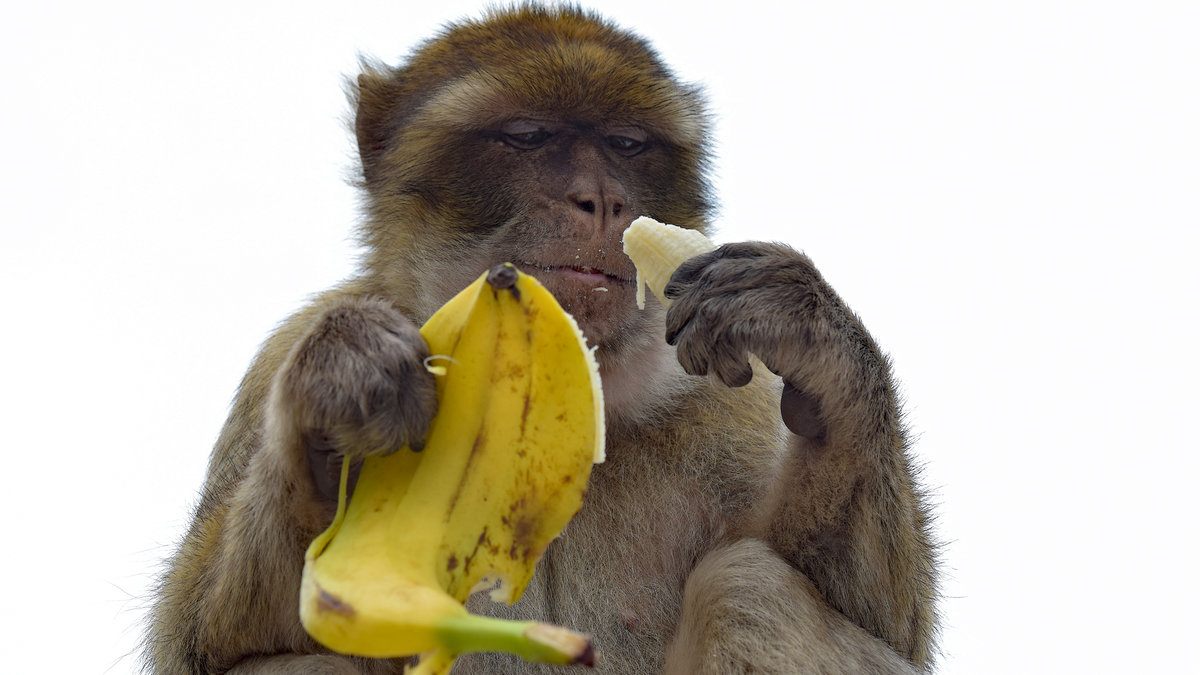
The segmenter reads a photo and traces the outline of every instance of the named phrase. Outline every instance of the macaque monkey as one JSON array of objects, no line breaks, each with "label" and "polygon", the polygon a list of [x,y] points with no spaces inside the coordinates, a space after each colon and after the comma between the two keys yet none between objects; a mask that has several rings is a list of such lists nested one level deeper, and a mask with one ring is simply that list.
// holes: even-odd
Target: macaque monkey
[{"label": "macaque monkey", "polygon": [[[477,596],[468,603],[474,612],[555,622],[594,636],[600,673],[886,673],[927,671],[936,647],[936,571],[928,508],[914,476],[888,362],[863,326],[803,254],[779,244],[733,243],[685,262],[666,289],[674,304],[635,307],[634,267],[622,253],[621,234],[639,214],[704,232],[711,216],[707,112],[698,89],[679,83],[646,42],[579,8],[524,5],[451,26],[395,68],[367,62],[352,89],[366,209],[361,235],[366,251],[359,274],[301,309],[267,340],[245,377],[215,449],[194,518],[158,587],[146,644],[146,669],[158,673],[401,673],[403,662],[332,655],[307,635],[298,620],[298,592],[305,547],[333,518],[340,463],[421,443],[437,404],[418,327],[446,300],[491,266],[507,261],[538,277],[576,319],[598,355],[606,402],[607,461],[595,467],[582,510],[548,549],[524,597],[510,608]],[[454,673],[530,673],[556,670],[505,654],[474,654],[461,657]]]}]

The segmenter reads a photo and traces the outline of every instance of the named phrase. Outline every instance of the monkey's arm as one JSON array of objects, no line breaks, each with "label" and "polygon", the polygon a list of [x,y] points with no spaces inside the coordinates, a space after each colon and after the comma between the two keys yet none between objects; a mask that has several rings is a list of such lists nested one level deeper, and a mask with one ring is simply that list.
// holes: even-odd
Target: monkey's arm
[{"label": "monkey's arm", "polygon": [[933,555],[925,509],[914,483],[889,365],[863,326],[829,287],[807,257],[783,245],[746,243],[726,245],[683,263],[665,290],[675,301],[667,315],[667,336],[686,372],[698,375],[712,373],[730,386],[742,386],[752,378],[746,355],[753,354],[785,381],[781,412],[791,434],[791,451],[758,534],[808,579],[831,606],[920,666],[928,664],[935,625]]},{"label": "monkey's arm", "polygon": [[[423,368],[424,343],[411,323],[385,302],[334,291],[289,321],[267,342],[244,379],[229,418],[214,449],[202,498],[183,542],[163,578],[158,600],[152,611],[147,659],[152,672],[189,673],[223,672],[249,655],[310,654],[322,651],[304,631],[298,619],[299,587],[305,548],[328,524],[333,513],[337,485],[328,475],[347,455],[353,460],[421,438],[435,406],[432,378]],[[274,661],[248,662],[243,670],[273,672]]]},{"label": "monkey's arm", "polygon": [[806,576],[788,564],[762,540],[744,539],[709,553],[695,569],[686,582],[679,627],[666,656],[665,675],[698,675],[743,672],[770,673],[820,672],[900,675],[917,673],[914,665],[830,606]]},{"label": "monkey's arm", "polygon": [[296,612],[300,569],[306,537],[320,531],[324,510],[316,503],[306,465],[296,460],[303,449],[282,432],[288,425],[268,424],[272,382],[292,347],[312,323],[320,307],[315,306],[293,318],[265,343],[240,385],[229,416],[214,447],[199,504],[177,553],[169,562],[151,613],[145,656],[150,673],[198,673],[225,672],[245,653],[268,652],[305,637],[286,627],[286,618]]}]

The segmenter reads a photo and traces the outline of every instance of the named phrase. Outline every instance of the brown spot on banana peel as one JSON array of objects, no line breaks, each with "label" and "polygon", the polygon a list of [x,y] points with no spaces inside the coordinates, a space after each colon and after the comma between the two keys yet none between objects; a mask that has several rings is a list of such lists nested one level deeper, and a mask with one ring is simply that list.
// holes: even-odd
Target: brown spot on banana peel
[{"label": "brown spot on banana peel", "polygon": [[521,558],[528,560],[531,556],[532,551],[528,541],[534,530],[535,519],[527,514],[522,514],[516,521],[513,531],[514,542],[510,549],[509,554],[510,558],[514,560]]},{"label": "brown spot on banana peel", "polygon": [[457,501],[461,494],[467,476],[476,456],[486,441],[486,432],[481,428],[478,432],[474,443],[464,466],[464,470],[456,487],[453,495],[450,500],[446,513],[451,513],[456,505]]},{"label": "brown spot on banana peel", "polygon": [[[521,416],[520,429],[520,435],[523,439],[526,435],[526,424],[529,412],[530,411],[531,397],[528,391],[527,391],[524,398],[524,402]],[[525,452],[523,449],[519,452],[520,457],[525,457]]]},{"label": "brown spot on banana peel", "polygon": [[[474,558],[485,542],[491,544],[487,537],[488,531],[485,525],[478,538],[476,544],[471,553],[465,556],[463,575],[469,574],[470,568]],[[492,554],[494,555],[497,548],[493,545],[489,547]]]},{"label": "brown spot on banana peel", "polygon": [[317,607],[318,611],[323,613],[332,612],[350,618],[355,618],[356,612],[353,606],[327,591],[317,584],[318,597],[317,598]]},{"label": "brown spot on banana peel", "polygon": [[530,513],[529,504],[533,500],[532,495],[536,488],[530,484],[528,494],[522,494],[517,500],[510,504],[508,517],[501,519],[511,531],[512,541],[508,554],[511,560],[527,560],[539,558],[545,547],[537,546],[533,540],[540,522],[537,513]]}]

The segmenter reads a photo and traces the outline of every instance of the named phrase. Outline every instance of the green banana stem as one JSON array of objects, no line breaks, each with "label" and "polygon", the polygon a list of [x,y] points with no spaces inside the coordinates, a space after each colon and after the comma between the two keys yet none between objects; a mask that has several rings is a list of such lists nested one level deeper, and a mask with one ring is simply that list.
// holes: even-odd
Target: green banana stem
[{"label": "green banana stem", "polygon": [[590,639],[584,635],[550,624],[533,621],[512,621],[470,614],[451,616],[439,621],[436,629],[441,643],[452,653],[461,653],[479,651],[502,651],[516,654],[529,661],[563,665],[580,664],[593,665],[595,656]]}]

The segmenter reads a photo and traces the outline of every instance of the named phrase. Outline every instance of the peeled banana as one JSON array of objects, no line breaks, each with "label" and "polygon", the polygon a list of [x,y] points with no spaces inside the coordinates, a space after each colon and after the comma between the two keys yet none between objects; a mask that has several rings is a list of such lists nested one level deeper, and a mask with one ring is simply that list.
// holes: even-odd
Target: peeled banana
[{"label": "peeled banana", "polygon": [[364,461],[351,500],[346,498],[347,467],[343,469],[338,511],[331,526],[307,549],[300,594],[300,618],[309,635],[336,652],[374,657],[422,656],[412,673],[448,673],[457,655],[473,651],[508,651],[533,661],[561,664],[591,662],[595,653],[587,636],[544,623],[506,621],[469,614],[462,604],[472,591],[490,589],[492,600],[513,603],[521,596],[547,546],[579,509],[592,464],[604,458],[603,400],[596,363],[576,323],[537,280],[506,264],[492,269],[443,306],[422,328],[436,373],[439,407],[420,453],[407,448]]},{"label": "peeled banana", "polygon": [[645,309],[645,286],[649,286],[664,307],[669,307],[672,302],[663,295],[663,289],[676,269],[687,259],[713,250],[717,247],[700,232],[662,223],[644,216],[633,221],[623,236],[624,251],[634,262],[636,269],[636,296],[638,309]]}]

